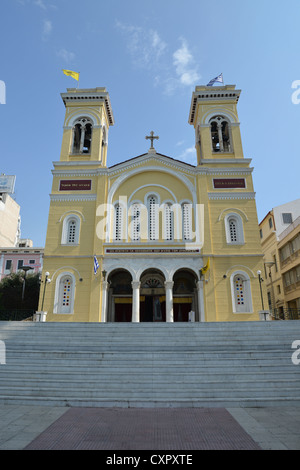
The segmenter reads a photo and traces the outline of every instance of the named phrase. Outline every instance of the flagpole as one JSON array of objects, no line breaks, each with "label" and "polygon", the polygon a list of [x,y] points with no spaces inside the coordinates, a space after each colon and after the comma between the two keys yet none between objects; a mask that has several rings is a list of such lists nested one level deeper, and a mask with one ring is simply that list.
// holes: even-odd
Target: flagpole
[{"label": "flagpole", "polygon": [[77,90],[79,86],[79,83],[80,71],[78,74],[78,79]]}]

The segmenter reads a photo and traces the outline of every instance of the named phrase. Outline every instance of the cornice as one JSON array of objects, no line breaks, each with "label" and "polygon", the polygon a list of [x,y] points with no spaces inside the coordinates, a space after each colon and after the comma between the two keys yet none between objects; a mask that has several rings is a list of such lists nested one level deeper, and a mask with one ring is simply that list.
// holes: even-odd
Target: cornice
[{"label": "cornice", "polygon": [[255,199],[255,192],[212,192],[208,192],[208,198],[211,200],[220,200],[239,199]]},{"label": "cornice", "polygon": [[51,202],[66,202],[85,201],[96,201],[97,195],[95,194],[83,194],[85,195],[79,194],[69,194],[65,195],[57,194],[50,194],[50,198]]},{"label": "cornice", "polygon": [[52,172],[53,176],[58,177],[66,177],[68,176],[73,177],[77,177],[81,176],[86,177],[90,177],[102,175],[107,175],[107,169],[97,169],[85,170],[79,169],[76,169],[72,170],[52,170]]},{"label": "cornice", "polygon": [[110,125],[114,125],[114,119],[110,100],[108,92],[104,88],[103,90],[91,89],[68,89],[67,93],[61,93],[62,99],[66,107],[67,102],[78,101],[100,101],[104,103],[109,121]]}]

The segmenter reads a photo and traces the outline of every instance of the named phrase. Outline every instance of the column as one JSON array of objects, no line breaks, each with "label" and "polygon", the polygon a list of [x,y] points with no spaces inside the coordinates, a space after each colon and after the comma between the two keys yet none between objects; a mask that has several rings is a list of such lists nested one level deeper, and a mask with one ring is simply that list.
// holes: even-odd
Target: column
[{"label": "column", "polygon": [[224,151],[223,140],[222,130],[222,126],[219,122],[218,124],[218,133],[219,139],[220,151],[222,152]]},{"label": "column", "polygon": [[132,322],[140,322],[140,282],[138,281],[132,281],[132,286],[133,290],[132,297]]},{"label": "column", "polygon": [[198,281],[197,284],[198,303],[199,316],[199,320],[200,322],[204,322],[205,321],[204,308],[203,286],[203,282],[205,281]]},{"label": "column", "polygon": [[81,133],[80,148],[80,153],[84,152],[83,151],[84,144],[85,134],[85,126],[81,126]]},{"label": "column", "polygon": [[109,283],[106,281],[102,281],[102,310],[101,321],[103,322],[107,322],[107,303],[108,293]]},{"label": "column", "polygon": [[165,281],[166,302],[166,322],[173,322],[174,320],[173,307],[173,288],[174,282],[172,281]]}]

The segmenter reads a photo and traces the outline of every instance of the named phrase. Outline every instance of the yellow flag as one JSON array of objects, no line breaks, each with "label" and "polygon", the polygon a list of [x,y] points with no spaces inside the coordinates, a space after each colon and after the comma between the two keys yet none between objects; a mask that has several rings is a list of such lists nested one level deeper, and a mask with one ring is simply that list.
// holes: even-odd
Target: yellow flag
[{"label": "yellow flag", "polygon": [[206,264],[202,269],[201,267],[201,274],[205,274],[208,270],[210,265],[210,260],[208,257],[208,260]]},{"label": "yellow flag", "polygon": [[64,70],[63,68],[63,73],[68,76],[70,76],[76,80],[79,81],[79,73],[69,70]]}]

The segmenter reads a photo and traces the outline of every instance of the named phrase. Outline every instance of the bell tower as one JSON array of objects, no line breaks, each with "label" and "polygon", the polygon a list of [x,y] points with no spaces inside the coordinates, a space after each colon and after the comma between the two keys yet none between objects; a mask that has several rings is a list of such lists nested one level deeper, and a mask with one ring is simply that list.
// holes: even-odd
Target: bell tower
[{"label": "bell tower", "polygon": [[195,130],[195,142],[197,153],[197,165],[203,165],[207,160],[224,159],[239,159],[243,158],[243,152],[241,140],[237,108],[237,103],[239,99],[241,91],[235,89],[235,85],[227,85],[214,87],[208,86],[197,86],[192,96],[192,99],[189,118],[189,124],[193,125]]},{"label": "bell tower", "polygon": [[77,161],[95,161],[100,162],[102,166],[106,166],[107,155],[108,133],[109,127],[114,124],[114,120],[110,101],[108,93],[105,88],[98,87],[93,89],[82,89],[72,88],[61,94],[66,110],[64,124],[60,161],[76,162]]}]

